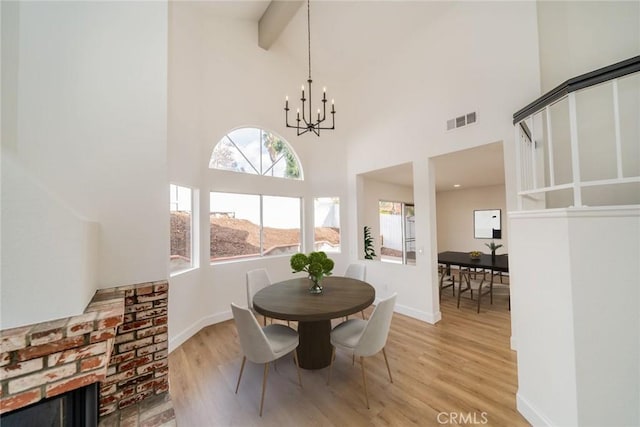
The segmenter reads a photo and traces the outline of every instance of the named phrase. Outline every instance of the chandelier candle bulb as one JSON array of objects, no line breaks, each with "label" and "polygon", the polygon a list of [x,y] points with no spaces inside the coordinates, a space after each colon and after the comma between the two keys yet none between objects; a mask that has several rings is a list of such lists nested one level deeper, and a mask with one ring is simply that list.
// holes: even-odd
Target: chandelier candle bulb
[{"label": "chandelier candle bulb", "polygon": [[285,109],[288,110],[288,96],[286,96],[285,101]]}]

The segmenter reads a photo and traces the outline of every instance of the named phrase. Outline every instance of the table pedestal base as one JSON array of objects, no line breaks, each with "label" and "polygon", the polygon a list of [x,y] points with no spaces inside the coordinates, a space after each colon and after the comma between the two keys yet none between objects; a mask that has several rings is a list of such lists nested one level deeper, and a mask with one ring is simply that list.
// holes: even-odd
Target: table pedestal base
[{"label": "table pedestal base", "polygon": [[305,369],[319,369],[329,366],[331,361],[332,347],[330,342],[331,320],[321,320],[323,321],[303,322],[298,322],[299,344],[297,351],[299,366]]}]

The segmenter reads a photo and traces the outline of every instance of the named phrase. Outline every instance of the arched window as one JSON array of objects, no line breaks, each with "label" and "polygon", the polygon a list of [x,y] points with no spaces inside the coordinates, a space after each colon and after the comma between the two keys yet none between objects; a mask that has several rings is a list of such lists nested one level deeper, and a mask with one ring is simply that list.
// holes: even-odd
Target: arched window
[{"label": "arched window", "polygon": [[269,131],[257,128],[240,128],[234,130],[223,137],[214,147],[209,164],[209,168],[274,177],[294,179],[303,179],[302,169],[295,153],[289,144],[281,137]]}]

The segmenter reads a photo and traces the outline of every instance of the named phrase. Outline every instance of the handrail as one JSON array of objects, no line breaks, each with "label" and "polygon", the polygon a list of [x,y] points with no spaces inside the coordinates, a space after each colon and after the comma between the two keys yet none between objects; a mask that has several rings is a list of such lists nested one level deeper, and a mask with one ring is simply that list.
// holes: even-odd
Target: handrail
[{"label": "handrail", "polygon": [[522,120],[570,93],[588,87],[610,80],[640,71],[640,56],[637,56],[570,79],[548,92],[518,111],[513,116],[513,123],[514,125]]}]

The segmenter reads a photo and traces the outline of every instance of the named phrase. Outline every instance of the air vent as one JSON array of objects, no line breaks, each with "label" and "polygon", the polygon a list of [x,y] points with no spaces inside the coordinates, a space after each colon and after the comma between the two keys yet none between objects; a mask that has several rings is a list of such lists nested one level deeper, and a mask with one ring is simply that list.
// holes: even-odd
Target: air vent
[{"label": "air vent", "polygon": [[460,116],[447,120],[447,130],[451,130],[475,123],[477,118],[477,112],[471,112],[464,115]]}]

